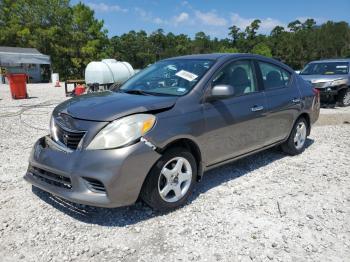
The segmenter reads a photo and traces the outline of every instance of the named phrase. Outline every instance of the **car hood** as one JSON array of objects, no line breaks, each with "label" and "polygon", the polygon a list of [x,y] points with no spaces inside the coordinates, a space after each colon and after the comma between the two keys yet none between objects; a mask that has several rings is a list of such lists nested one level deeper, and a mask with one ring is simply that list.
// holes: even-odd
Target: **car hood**
[{"label": "car hood", "polygon": [[56,115],[60,113],[67,114],[75,118],[94,121],[112,121],[121,117],[132,114],[166,109],[172,107],[176,103],[177,97],[167,96],[161,96],[141,95],[121,93],[107,91],[103,92],[93,93],[76,97],[68,100],[62,103],[55,108],[54,113]]},{"label": "car hood", "polygon": [[347,75],[300,75],[303,79],[312,83],[329,82],[334,80],[343,79],[347,79]]}]

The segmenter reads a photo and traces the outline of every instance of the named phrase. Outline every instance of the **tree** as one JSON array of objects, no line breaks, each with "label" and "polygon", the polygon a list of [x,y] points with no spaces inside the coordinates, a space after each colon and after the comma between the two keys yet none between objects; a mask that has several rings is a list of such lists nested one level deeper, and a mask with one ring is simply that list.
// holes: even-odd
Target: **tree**
[{"label": "tree", "polygon": [[264,56],[268,57],[272,57],[272,52],[268,45],[267,45],[264,43],[258,43],[257,46],[256,44],[252,50],[252,53],[255,54],[263,55]]},{"label": "tree", "polygon": [[199,32],[195,34],[195,38],[193,42],[193,50],[191,50],[195,53],[206,53],[211,49],[211,45],[210,36],[207,35],[203,32]]},{"label": "tree", "polygon": [[142,30],[137,32],[132,30],[121,35],[108,38],[103,21],[96,19],[93,10],[81,3],[71,6],[69,0],[0,0],[0,45],[37,48],[41,52],[51,56],[53,70],[59,73],[63,78],[83,77],[85,66],[91,61],[106,58],[113,58],[131,63],[134,68],[142,68],[161,59],[174,56],[199,53],[223,52],[227,53],[248,52],[276,58],[297,69],[302,67],[309,61],[323,58],[350,57],[350,28],[348,23],[328,21],[321,25],[316,25],[315,19],[309,18],[302,23],[298,20],[290,22],[287,29],[281,26],[277,26],[271,30],[269,35],[259,34],[261,21],[257,19],[242,30],[234,24],[228,28],[228,38],[222,39],[212,38],[204,32],[197,32],[193,39],[184,34],[177,35],[170,32],[165,33],[163,29],[158,29],[150,34]]},{"label": "tree", "polygon": [[291,22],[288,24],[288,28],[293,32],[297,32],[297,31],[301,30],[302,26],[301,22],[298,20],[294,20],[296,21]]},{"label": "tree", "polygon": [[231,36],[233,45],[235,45],[240,36],[239,31],[240,33],[240,28],[236,27],[238,26],[232,25],[234,26],[229,27],[229,36]]},{"label": "tree", "polygon": [[302,28],[308,30],[312,29],[316,24],[316,21],[313,19],[308,19],[302,24]]},{"label": "tree", "polygon": [[258,29],[260,28],[261,20],[257,19],[256,19],[248,26],[247,26],[245,30],[246,34],[248,40],[253,40],[256,36]]},{"label": "tree", "polygon": [[270,34],[271,37],[276,37],[280,36],[284,31],[285,33],[285,31],[284,27],[280,26],[277,26],[273,28]]},{"label": "tree", "polygon": [[94,18],[94,12],[88,7],[80,3],[71,7],[68,0],[0,0],[0,45],[37,48],[41,52],[51,56],[52,66],[53,70],[60,73],[62,78],[71,77],[82,77],[86,64],[95,59],[105,57],[105,52],[108,45],[107,33],[103,28],[103,21],[99,21]]},{"label": "tree", "polygon": [[72,75],[80,76],[84,74],[84,70],[87,64],[91,61],[95,60],[99,60],[102,58],[106,58],[106,49],[108,42],[107,31],[103,30],[103,21],[100,21],[94,18],[94,11],[82,3],[78,3],[77,5],[73,6],[72,10],[73,12],[71,28],[71,36],[70,45],[71,59],[73,66]]},{"label": "tree", "polygon": [[0,5],[0,45],[23,47],[31,47],[36,48],[43,53],[51,56],[53,70],[62,72],[61,75],[65,75],[65,68],[70,68],[69,57],[69,43],[67,40],[70,30],[69,22],[72,14],[68,0],[19,0],[15,1],[9,0],[1,0]]}]

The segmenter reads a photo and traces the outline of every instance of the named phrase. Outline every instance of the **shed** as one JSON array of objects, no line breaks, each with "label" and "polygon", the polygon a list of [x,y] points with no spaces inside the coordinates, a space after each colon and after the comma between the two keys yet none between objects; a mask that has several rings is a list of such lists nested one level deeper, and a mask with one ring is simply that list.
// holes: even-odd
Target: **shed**
[{"label": "shed", "polygon": [[29,77],[29,82],[47,82],[50,80],[51,70],[51,65],[50,56],[40,53],[37,49],[33,48],[28,48],[10,47],[0,46],[0,66],[6,68],[9,73],[26,73]]}]

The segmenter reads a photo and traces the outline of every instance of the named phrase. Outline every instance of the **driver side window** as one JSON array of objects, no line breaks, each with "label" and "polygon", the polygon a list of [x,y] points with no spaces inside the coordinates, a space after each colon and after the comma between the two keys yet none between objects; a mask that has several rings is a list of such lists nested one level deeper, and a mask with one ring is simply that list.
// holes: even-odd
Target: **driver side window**
[{"label": "driver side window", "polygon": [[217,73],[214,77],[212,81],[212,86],[219,85],[230,85],[234,88],[235,96],[239,96],[251,93],[258,91],[257,88],[256,80],[254,72],[254,67],[253,63],[249,60],[242,60],[240,61],[236,61],[231,63],[227,65]]}]

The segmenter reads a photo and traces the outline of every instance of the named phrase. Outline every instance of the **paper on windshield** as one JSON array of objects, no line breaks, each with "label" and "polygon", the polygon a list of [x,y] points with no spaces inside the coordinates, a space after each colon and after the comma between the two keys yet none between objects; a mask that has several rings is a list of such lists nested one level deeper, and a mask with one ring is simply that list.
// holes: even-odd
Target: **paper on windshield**
[{"label": "paper on windshield", "polygon": [[198,76],[192,73],[185,70],[180,70],[180,71],[175,74],[175,75],[180,77],[191,82],[191,81],[195,80]]}]

